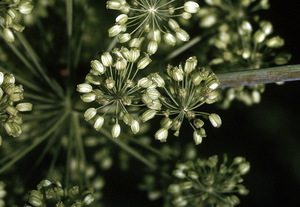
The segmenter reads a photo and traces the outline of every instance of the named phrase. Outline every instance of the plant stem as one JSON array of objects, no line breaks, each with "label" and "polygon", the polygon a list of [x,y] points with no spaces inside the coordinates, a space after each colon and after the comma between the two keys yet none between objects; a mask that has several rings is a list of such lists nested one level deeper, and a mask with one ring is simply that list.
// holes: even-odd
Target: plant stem
[{"label": "plant stem", "polygon": [[240,71],[231,72],[223,73],[216,73],[217,76],[220,82],[220,84],[219,88],[231,87],[245,85],[263,84],[281,82],[295,81],[300,80],[300,65],[286,65],[288,66],[283,66],[261,69],[256,69]]},{"label": "plant stem", "polygon": [[48,138],[50,134],[51,134],[59,127],[60,127],[63,122],[67,117],[69,114],[69,112],[67,110],[60,118],[43,136],[36,138],[32,145],[29,146],[23,151],[17,155],[12,160],[2,167],[0,169],[0,174],[9,168],[16,162],[24,156],[41,143],[47,138]]}]

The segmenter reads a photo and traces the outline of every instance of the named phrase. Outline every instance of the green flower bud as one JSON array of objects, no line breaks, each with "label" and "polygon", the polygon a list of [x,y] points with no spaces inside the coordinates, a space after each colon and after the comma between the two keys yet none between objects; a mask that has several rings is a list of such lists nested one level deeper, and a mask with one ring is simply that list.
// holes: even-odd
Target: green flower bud
[{"label": "green flower bud", "polygon": [[274,63],[278,65],[282,65],[288,63],[289,60],[291,59],[292,55],[288,53],[283,52],[283,53],[278,54],[274,59]]},{"label": "green flower bud", "polygon": [[266,35],[263,31],[259,30],[257,31],[256,32],[253,37],[254,42],[259,43],[263,42],[265,39]]},{"label": "green flower bud", "polygon": [[250,22],[244,20],[241,25],[241,27],[243,30],[244,31],[248,33],[252,32],[252,27],[250,23]]},{"label": "green flower bud", "polygon": [[214,25],[217,21],[217,17],[215,15],[211,14],[212,15],[208,15],[201,19],[200,23],[200,27],[204,28],[208,28]]},{"label": "green flower bud", "polygon": [[153,54],[155,54],[158,48],[158,45],[156,41],[153,40],[148,43],[147,52],[148,53],[152,55]]},{"label": "green flower bud", "polygon": [[115,85],[115,79],[114,81],[112,77],[109,77],[109,78],[105,80],[105,83],[108,89],[112,89]]},{"label": "green flower bud", "polygon": [[125,24],[128,20],[128,16],[126,14],[122,14],[120,15],[116,18],[116,22],[120,24]]},{"label": "green flower bud", "polygon": [[147,88],[152,85],[152,81],[150,80],[148,80],[150,79],[145,77],[141,79],[140,79],[137,84],[139,88],[140,87],[143,88]]},{"label": "green flower bud", "polygon": [[101,85],[102,81],[101,77],[93,75],[94,74],[89,73],[89,75],[88,73],[85,79],[89,82],[95,85]]},{"label": "green flower bud", "polygon": [[97,116],[96,118],[93,126],[95,130],[99,131],[102,127],[104,123],[104,118],[101,116]]},{"label": "green flower bud", "polygon": [[193,183],[190,181],[185,181],[187,182],[183,182],[181,185],[182,188],[185,189],[189,189],[193,187]]},{"label": "green flower bud", "polygon": [[208,81],[205,82],[208,88],[212,89],[210,90],[215,90],[219,85],[219,81],[216,79],[210,79],[212,80]]},{"label": "green flower bud", "polygon": [[121,47],[121,50],[120,50],[123,56],[128,60],[130,59],[130,51],[125,47]]},{"label": "green flower bud", "polygon": [[96,60],[92,60],[91,63],[91,67],[96,70],[99,71],[100,74],[104,74],[106,71],[106,67],[102,65],[104,64],[100,63],[100,61]]},{"label": "green flower bud", "polygon": [[232,163],[237,165],[243,162],[245,162],[245,158],[243,157],[235,157],[233,161],[234,162]]},{"label": "green flower bud", "polygon": [[182,179],[186,178],[186,174],[181,170],[179,169],[177,169],[173,171],[172,174],[176,177],[180,179]]},{"label": "green flower bud", "polygon": [[4,75],[1,71],[0,74],[0,84],[1,86],[4,80]]},{"label": "green flower bud", "polygon": [[139,132],[140,128],[138,121],[134,120],[133,120],[131,124],[131,131],[135,134],[137,134]]},{"label": "green flower bud", "polygon": [[155,134],[155,139],[160,141],[162,142],[166,142],[168,135],[168,130],[166,128],[162,128],[158,130]]},{"label": "green flower bud", "polygon": [[131,39],[131,35],[128,33],[124,33],[126,34],[121,34],[118,38],[118,42],[120,43],[124,43],[129,41]]},{"label": "green flower bud", "polygon": [[248,171],[249,173],[250,167],[250,163],[248,162],[243,163],[239,164],[238,168],[240,173],[243,175],[247,173]]},{"label": "green flower bud", "polygon": [[140,52],[139,49],[135,48],[132,48],[130,51],[130,55],[128,60],[131,62],[135,62],[139,57],[140,56]]},{"label": "green flower bud", "polygon": [[41,200],[43,199],[43,195],[40,191],[36,190],[31,190],[29,193],[30,197],[35,197]]},{"label": "green flower bud", "polygon": [[149,65],[147,64],[150,64],[152,60],[147,56],[143,58],[137,63],[137,69],[143,69]]},{"label": "green flower bud", "polygon": [[26,27],[15,22],[12,24],[12,29],[15,31],[19,32],[23,32],[23,31],[25,28]]},{"label": "green flower bud", "polygon": [[189,171],[188,173],[188,177],[192,178],[193,179],[198,179],[199,177],[197,173],[193,171]]},{"label": "green flower bud", "polygon": [[140,117],[143,122],[145,122],[153,118],[154,118],[154,117],[156,114],[156,110],[152,109],[149,109],[143,113]]},{"label": "green flower bud", "polygon": [[268,9],[270,6],[268,0],[260,0],[260,3],[259,3],[262,9]]},{"label": "green flower bud", "polygon": [[148,88],[146,92],[149,97],[153,100],[155,100],[159,98],[161,94],[160,95],[159,91],[154,88]]},{"label": "green flower bud", "polygon": [[120,125],[116,123],[113,127],[111,131],[112,137],[112,138],[116,138],[119,137],[120,133],[121,133],[121,129]]},{"label": "green flower bud", "polygon": [[129,43],[129,47],[134,48],[139,48],[140,47],[142,42],[144,39],[145,38],[136,38],[132,39]]},{"label": "green flower bud", "polygon": [[192,76],[192,83],[195,85],[199,85],[202,80],[202,78],[200,74],[198,73],[194,74]]},{"label": "green flower bud", "polygon": [[249,48],[244,48],[243,51],[242,56],[245,60],[246,59],[250,58],[251,54],[251,52]]},{"label": "green flower bud", "polygon": [[149,95],[146,94],[142,94],[141,99],[142,102],[147,105],[152,103],[153,100],[151,99]]},{"label": "green flower bud", "polygon": [[123,119],[124,123],[130,126],[131,125],[133,120],[134,120],[132,116],[128,113],[125,113],[124,117],[123,115]]},{"label": "green flower bud", "polygon": [[165,117],[160,121],[160,125],[163,129],[164,128],[168,129],[171,125],[173,122],[169,117]]},{"label": "green flower bud", "polygon": [[86,110],[84,114],[84,117],[86,121],[90,120],[97,114],[97,110],[94,108],[90,108]]},{"label": "green flower bud", "polygon": [[264,32],[266,36],[272,33],[273,31],[273,24],[272,26],[271,22],[267,21],[262,21],[261,23],[260,21],[260,26],[262,31]]},{"label": "green flower bud", "polygon": [[16,93],[12,94],[9,98],[10,101],[17,102],[23,99],[23,94],[21,93]]},{"label": "green flower bud", "polygon": [[199,129],[200,128],[204,125],[204,122],[200,119],[195,119],[193,123],[195,127]]},{"label": "green flower bud", "polygon": [[127,62],[123,57],[122,59],[118,59],[118,61],[117,61],[115,66],[117,70],[124,70],[127,66]]},{"label": "green flower bud", "polygon": [[43,202],[39,199],[36,197],[29,197],[29,198],[28,202],[35,207],[39,207],[43,205]]},{"label": "green flower bud", "polygon": [[5,27],[9,28],[12,27],[12,26],[14,22],[12,18],[9,14],[6,14],[5,17]]},{"label": "green flower bud", "polygon": [[211,6],[217,6],[221,4],[222,2],[221,1],[223,0],[205,0],[206,3]]},{"label": "green flower bud", "polygon": [[9,104],[6,108],[7,113],[13,116],[16,116],[18,112],[18,110],[14,107],[10,105]]},{"label": "green flower bud", "polygon": [[217,114],[213,113],[209,115],[209,119],[212,125],[215,127],[219,128],[221,126],[222,122],[220,116]]},{"label": "green flower bud", "polygon": [[106,2],[106,8],[109,9],[118,10],[122,9],[121,5],[122,6],[120,1],[116,0],[110,0]]},{"label": "green flower bud", "polygon": [[188,33],[184,30],[180,28],[176,30],[176,35],[180,40],[185,42],[188,41],[189,41],[190,37]]},{"label": "green flower bud", "polygon": [[92,194],[87,194],[89,195],[85,196],[82,202],[82,204],[86,205],[90,205],[94,200],[94,195]]},{"label": "green flower bud", "polygon": [[6,28],[4,28],[3,31],[5,37],[8,42],[11,43],[15,41],[15,38],[13,33],[10,29]]},{"label": "green flower bud", "polygon": [[103,54],[101,57],[101,60],[104,66],[111,66],[113,63],[113,59],[109,52],[106,52],[104,53]]},{"label": "green flower bud", "polygon": [[266,45],[271,48],[278,48],[283,46],[284,44],[284,39],[283,39],[278,36],[274,37],[270,39],[266,42]]},{"label": "green flower bud", "polygon": [[30,4],[31,1],[25,1],[27,0],[23,1],[25,0],[21,1],[18,8],[19,8],[19,12],[23,14],[30,14],[33,8],[33,5]]},{"label": "green flower bud", "polygon": [[180,185],[178,184],[173,184],[169,185],[169,186],[167,191],[172,194],[180,194],[181,190]]},{"label": "green flower bud", "polygon": [[195,60],[195,58],[194,60],[191,56],[190,58],[186,60],[184,68],[184,72],[187,74],[191,73],[195,68],[195,62],[194,64]]},{"label": "green flower bud", "polygon": [[156,31],[155,29],[153,36],[153,40],[157,42],[159,45],[161,41],[161,32],[157,29]]},{"label": "green flower bud", "polygon": [[170,28],[174,31],[180,28],[179,24],[177,23],[178,22],[170,18],[168,21],[168,24]]},{"label": "green flower bud", "polygon": [[153,81],[157,84],[157,87],[164,87],[165,86],[165,82],[163,78],[157,73],[153,73],[149,75],[151,76]]},{"label": "green flower bud", "polygon": [[200,134],[200,131],[199,130],[195,130],[193,134],[193,138],[196,145],[198,145],[202,143],[202,138]]},{"label": "green flower bud", "polygon": [[182,81],[183,79],[183,72],[181,71],[176,67],[175,67],[172,74],[172,78],[176,81]]},{"label": "green flower bud", "polygon": [[24,111],[31,111],[32,109],[32,104],[30,103],[20,103],[16,105],[16,109],[19,111],[23,112]]},{"label": "green flower bud", "polygon": [[169,45],[174,46],[176,44],[176,40],[174,36],[170,33],[166,33],[164,36],[164,41]]},{"label": "green flower bud", "polygon": [[80,96],[83,101],[87,103],[91,102],[95,100],[96,100],[97,96],[95,93],[85,93],[87,94],[82,94],[84,95]]},{"label": "green flower bud", "polygon": [[246,8],[250,5],[252,1],[250,0],[241,0],[240,3],[241,6],[245,8]]},{"label": "green flower bud", "polygon": [[195,2],[191,1],[189,1],[185,3],[184,6],[184,10],[189,13],[197,13],[200,9],[199,5]]},{"label": "green flower bud", "polygon": [[13,8],[9,8],[7,12],[12,18],[13,19],[16,21],[17,19],[18,21],[19,16],[19,12],[17,11],[15,11],[17,10]]},{"label": "green flower bud", "polygon": [[183,19],[188,20],[192,17],[191,13],[185,12],[183,12],[181,16]]},{"label": "green flower bud", "polygon": [[86,83],[81,83],[83,84],[78,84],[77,87],[77,91],[81,93],[90,93],[93,89],[91,85]]}]

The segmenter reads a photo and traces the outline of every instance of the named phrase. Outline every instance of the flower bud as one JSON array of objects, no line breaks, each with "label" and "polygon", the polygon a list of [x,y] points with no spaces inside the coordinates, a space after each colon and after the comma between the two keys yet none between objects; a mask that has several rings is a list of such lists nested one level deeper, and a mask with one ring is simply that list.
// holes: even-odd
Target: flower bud
[{"label": "flower bud", "polygon": [[93,89],[91,85],[86,83],[81,83],[83,84],[78,84],[77,87],[77,91],[81,93],[90,93]]},{"label": "flower bud", "polygon": [[198,144],[202,143],[202,138],[200,134],[200,131],[199,130],[195,130],[193,134],[193,138],[196,145],[200,145]]},{"label": "flower bud", "polygon": [[178,67],[174,67],[174,69],[172,73],[172,78],[176,81],[182,81],[183,79],[183,72],[178,69]]},{"label": "flower bud", "polygon": [[251,54],[251,52],[249,48],[244,48],[243,51],[242,56],[245,60],[246,59],[250,58]]},{"label": "flower bud", "polygon": [[162,128],[166,128],[166,129],[170,127],[173,122],[169,117],[165,117],[160,121],[160,125]]},{"label": "flower bud", "polygon": [[271,22],[267,21],[264,21],[260,22],[260,24],[261,30],[266,34],[264,35],[268,35],[272,33],[273,31],[273,24],[272,26]]},{"label": "flower bud", "polygon": [[99,131],[102,127],[104,123],[104,118],[101,116],[97,116],[93,126],[95,130]]},{"label": "flower bud", "polygon": [[129,47],[134,48],[139,48],[140,47],[142,42],[144,39],[145,38],[136,38],[132,39],[129,43]]},{"label": "flower bud", "polygon": [[15,38],[13,33],[10,29],[6,28],[4,28],[3,31],[5,37],[8,42],[11,43],[15,41]]},{"label": "flower bud", "polygon": [[216,6],[220,5],[222,0],[205,0],[206,3],[211,6]]},{"label": "flower bud", "polygon": [[150,80],[148,79],[150,78],[143,77],[145,78],[140,79],[137,84],[137,86],[143,88],[147,88],[152,85],[152,81]]},{"label": "flower bud", "polygon": [[241,27],[243,30],[244,31],[248,33],[252,32],[252,27],[250,23],[250,22],[244,20],[241,25]]},{"label": "flower bud", "polygon": [[278,48],[283,46],[284,44],[284,39],[283,39],[278,36],[274,37],[270,39],[266,42],[266,45],[271,48]]},{"label": "flower bud", "polygon": [[112,77],[109,77],[109,78],[105,80],[105,83],[108,89],[112,89],[115,85],[115,79],[114,81]]},{"label": "flower bud", "polygon": [[83,94],[82,96],[80,96],[83,101],[87,103],[91,102],[95,100],[96,100],[97,96],[95,93],[87,93]]},{"label": "flower bud", "polygon": [[18,11],[15,11],[17,10],[13,8],[9,8],[7,12],[12,18],[13,19],[16,21],[17,19],[18,21],[19,15],[20,15]]},{"label": "flower bud", "polygon": [[30,196],[28,202],[35,207],[39,207],[43,205],[43,204],[42,200],[36,197],[32,196]]},{"label": "flower bud", "polygon": [[30,14],[33,8],[33,5],[30,4],[31,1],[21,1],[18,7],[19,8],[19,12],[23,14]]},{"label": "flower bud", "polygon": [[174,31],[180,28],[179,24],[177,23],[178,22],[170,18],[168,21],[168,24],[170,28]]},{"label": "flower bud", "polygon": [[96,70],[99,71],[100,74],[104,74],[106,71],[106,67],[102,65],[104,64],[100,63],[100,61],[96,60],[92,60],[91,63],[91,67]]},{"label": "flower bud", "polygon": [[165,86],[165,82],[163,78],[157,73],[151,73],[150,76],[152,79],[157,85],[157,87],[164,87]]},{"label": "flower bud", "polygon": [[151,54],[151,55],[156,53],[158,46],[157,42],[153,40],[149,42],[148,45],[147,49],[147,53]]},{"label": "flower bud", "polygon": [[11,115],[14,116],[16,116],[18,112],[18,110],[14,107],[10,105],[9,104],[6,108],[6,112]]},{"label": "flower bud", "polygon": [[12,18],[9,14],[6,14],[5,17],[5,27],[8,28],[12,27],[12,26],[14,22]]},{"label": "flower bud", "polygon": [[149,65],[147,64],[150,64],[152,60],[147,56],[143,58],[137,63],[137,69],[143,69]]},{"label": "flower bud", "polygon": [[116,123],[116,125],[115,123],[111,131],[112,137],[112,138],[116,138],[119,137],[121,130],[121,129],[120,125]]},{"label": "flower bud", "polygon": [[250,163],[248,162],[243,163],[239,164],[238,168],[241,174],[243,175],[247,173],[250,169]]},{"label": "flower bud", "polygon": [[109,0],[111,1],[107,1],[106,4],[106,8],[108,9],[119,10],[123,8],[120,6],[122,6],[120,1],[114,0]]},{"label": "flower bud", "polygon": [[23,32],[23,31],[25,28],[26,27],[22,25],[15,22],[12,24],[12,29],[15,31],[19,32]]},{"label": "flower bud", "polygon": [[153,100],[155,100],[159,98],[161,94],[160,95],[159,91],[154,88],[148,88],[146,92],[147,95]]},{"label": "flower bud", "polygon": [[158,130],[155,134],[155,139],[160,141],[162,142],[166,142],[168,135],[168,130],[166,128],[162,128]]},{"label": "flower bud", "polygon": [[131,62],[135,62],[139,57],[140,56],[140,52],[139,49],[135,48],[133,48],[130,50],[129,59],[127,59]]},{"label": "flower bud", "polygon": [[20,103],[16,105],[16,108],[17,110],[22,112],[27,111],[31,111],[32,109],[32,104],[30,103]]},{"label": "flower bud", "polygon": [[135,134],[137,134],[139,132],[140,128],[138,121],[134,120],[133,120],[131,124],[131,131]]},{"label": "flower bud", "polygon": [[266,35],[263,31],[259,30],[257,31],[256,31],[253,37],[254,42],[259,43],[263,42],[265,39]]},{"label": "flower bud", "polygon": [[122,14],[118,16],[117,15],[116,22],[120,24],[125,24],[128,20],[128,16],[126,14]]},{"label": "flower bud", "polygon": [[161,107],[162,105],[158,99],[157,100],[153,100],[152,103],[147,104],[147,107],[151,109],[160,110],[161,110]]},{"label": "flower bud", "polygon": [[195,119],[193,123],[194,125],[197,129],[201,128],[204,124],[204,122],[200,119]]},{"label": "flower bud", "polygon": [[153,118],[154,118],[154,117],[156,114],[156,110],[152,109],[149,109],[143,113],[140,117],[140,119],[144,122],[145,122]]},{"label": "flower bud", "polygon": [[195,179],[199,179],[197,178],[199,177],[197,173],[193,171],[189,171],[188,173],[188,177],[189,177],[195,180]]},{"label": "flower bud", "polygon": [[118,59],[116,63],[115,68],[118,70],[123,70],[127,67],[127,63],[126,59],[122,58],[120,59]]},{"label": "flower bud", "polygon": [[118,42],[120,43],[124,43],[129,41],[131,39],[131,35],[128,33],[124,33],[126,34],[121,34],[118,38]]},{"label": "flower bud", "polygon": [[90,120],[96,115],[97,111],[95,108],[90,108],[86,110],[84,114],[84,117],[86,121]]},{"label": "flower bud", "polygon": [[167,191],[170,193],[175,194],[180,194],[181,191],[180,186],[179,184],[173,184],[169,185],[169,186]]},{"label": "flower bud", "polygon": [[164,41],[169,45],[174,46],[176,44],[176,40],[174,36],[170,33],[166,33],[164,36]]},{"label": "flower bud", "polygon": [[101,77],[94,75],[90,73],[88,75],[87,73],[86,79],[87,81],[95,85],[99,85],[103,82],[102,81]]},{"label": "flower bud", "polygon": [[185,42],[188,41],[189,41],[190,37],[188,33],[184,30],[180,28],[176,30],[176,35],[180,40]]},{"label": "flower bud", "polygon": [[109,52],[106,52],[104,53],[103,54],[101,57],[101,60],[104,66],[111,66],[113,63],[113,59]]},{"label": "flower bud", "polygon": [[131,125],[133,120],[134,120],[130,114],[129,113],[125,113],[125,116],[124,114],[123,119],[124,123],[130,126]]},{"label": "flower bud", "polygon": [[190,58],[186,60],[184,68],[184,72],[188,74],[194,70],[195,69],[194,65],[194,61],[195,61],[191,56]]},{"label": "flower bud", "polygon": [[195,2],[193,1],[189,1],[185,3],[184,6],[184,10],[189,13],[197,13],[200,9],[199,5]]},{"label": "flower bud", "polygon": [[274,63],[278,65],[282,65],[288,63],[289,60],[291,59],[292,55],[288,53],[283,52],[283,53],[278,54],[274,59]]},{"label": "flower bud", "polygon": [[220,116],[217,114],[213,113],[209,115],[209,119],[212,125],[215,127],[219,128],[221,126],[222,122]]},{"label": "flower bud", "polygon": [[92,194],[88,194],[87,197],[86,195],[82,201],[82,204],[85,205],[90,205],[94,200],[94,195]]},{"label": "flower bud", "polygon": [[161,41],[161,32],[157,29],[156,31],[155,29],[153,36],[153,40],[157,42],[159,45]]}]

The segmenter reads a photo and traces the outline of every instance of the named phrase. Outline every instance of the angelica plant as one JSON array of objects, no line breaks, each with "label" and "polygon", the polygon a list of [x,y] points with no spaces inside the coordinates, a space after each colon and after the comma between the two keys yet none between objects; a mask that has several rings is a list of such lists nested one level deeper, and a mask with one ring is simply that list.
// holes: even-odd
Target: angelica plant
[{"label": "angelica plant", "polygon": [[[268,100],[263,94],[267,83],[283,82],[300,79],[299,65],[286,65],[292,58],[291,54],[282,50],[289,41],[273,21],[267,19],[263,14],[272,11],[271,2],[264,0],[170,0],[110,0],[106,1],[84,0],[49,1],[39,0],[1,0],[0,5],[0,38],[0,106],[1,112],[0,147],[0,206],[39,206],[43,207],[108,206],[226,206],[247,205],[250,200],[258,198],[256,192],[261,189],[253,183],[262,183],[258,175],[271,174],[258,171],[257,164],[267,157],[268,146],[263,146],[263,154],[256,150],[263,138],[257,134],[268,132],[268,124],[276,119],[269,120],[267,114],[250,114],[258,125],[263,125],[266,129],[261,132],[251,125],[242,115],[234,120],[235,112],[244,107],[233,100],[240,100],[247,104],[246,111],[256,110],[250,105]],[[261,139],[254,144],[246,138],[250,134]],[[278,129],[290,122],[281,120],[280,125],[273,124]],[[225,154],[223,162],[219,163],[217,154]],[[287,87],[275,85],[277,90]],[[260,158],[254,160],[252,154]],[[228,164],[228,160],[233,160],[232,164]],[[291,143],[294,148],[298,143]]]}]

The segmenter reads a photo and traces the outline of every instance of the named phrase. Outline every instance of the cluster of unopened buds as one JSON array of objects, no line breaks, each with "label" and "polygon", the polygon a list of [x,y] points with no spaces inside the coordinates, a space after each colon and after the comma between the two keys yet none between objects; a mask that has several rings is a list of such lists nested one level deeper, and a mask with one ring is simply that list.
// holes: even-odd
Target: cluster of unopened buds
[{"label": "cluster of unopened buds", "polygon": [[176,206],[219,206],[221,207],[234,206],[240,203],[239,198],[233,194],[237,193],[241,195],[246,195],[250,192],[241,184],[243,181],[242,176],[249,172],[250,168],[250,163],[246,161],[244,157],[238,157],[234,158],[233,163],[228,166],[226,165],[227,157],[225,153],[223,163],[218,166],[218,156],[213,156],[206,159],[198,159],[194,161],[190,161],[183,163],[178,163],[175,170],[173,172],[173,176],[176,178],[173,184],[169,185],[168,192],[173,196],[172,204]]},{"label": "cluster of unopened buds", "polygon": [[42,180],[37,186],[37,190],[31,190],[29,193],[29,197],[28,201],[29,205],[25,205],[24,207],[48,207],[52,206],[61,207],[70,207],[89,206],[94,201],[93,190],[91,189],[86,189],[81,192],[78,186],[74,186],[70,189],[68,191],[62,187],[61,183],[57,181],[56,182],[52,182],[48,180]]},{"label": "cluster of unopened buds", "polygon": [[[155,0],[145,1],[135,0],[130,4],[123,0],[111,0],[107,2],[107,8],[121,11],[123,13],[116,18],[116,24],[108,30],[109,36],[112,37],[119,35],[117,39],[121,44],[129,41],[129,47],[139,47],[145,36],[151,41],[148,44],[148,53],[153,54],[156,52],[158,45],[161,41],[161,33],[163,33],[163,40],[169,45],[174,46],[176,43],[176,37],[171,33],[175,33],[178,39],[182,41],[187,41],[191,38],[188,33],[180,27],[179,23],[173,17],[182,17],[186,19],[189,19],[193,13],[197,13],[200,8],[196,2],[192,1],[187,1],[182,7],[173,7],[174,0],[169,1],[167,0],[153,1]],[[129,27],[135,28],[130,32],[126,32]],[[182,13],[178,13],[181,9]]]},{"label": "cluster of unopened buds", "polygon": [[4,36],[7,40],[9,42],[13,42],[15,41],[14,32],[22,32],[25,28],[24,26],[18,23],[18,20],[20,16],[20,14],[28,14],[32,12],[33,6],[31,3],[31,0],[2,0],[4,1],[0,1],[0,15],[4,20],[4,25],[0,25],[4,28],[3,30]]},{"label": "cluster of unopened buds", "polygon": [[[199,117],[208,118],[214,127],[221,127],[221,119],[218,114],[195,111],[197,108],[206,103],[209,104],[216,102],[218,99],[219,94],[215,89],[219,86],[219,82],[215,74],[206,70],[202,67],[197,67],[197,61],[196,57],[191,57],[186,60],[184,64],[180,64],[177,66],[168,65],[166,74],[168,81],[161,87],[161,94],[166,94],[159,97],[162,105],[167,109],[161,113],[166,117],[161,120],[161,127],[155,134],[155,138],[163,142],[168,138],[168,130],[170,129],[175,131],[174,135],[179,137],[180,128],[185,117],[188,120],[194,131],[193,137],[196,144],[200,144],[202,141],[202,137],[206,137],[206,133],[203,127],[204,123]],[[176,114],[176,118],[170,118]]]},{"label": "cluster of unopened buds", "polygon": [[[15,78],[12,74],[8,75],[1,72],[0,73],[0,120],[2,124],[8,135],[15,137],[21,136],[20,135],[22,131],[20,126],[23,122],[21,117],[18,116],[18,112],[31,111],[32,107],[32,103],[18,103],[15,107],[13,103],[18,102],[23,99],[23,90],[24,92],[22,85],[16,85],[15,82]],[[2,139],[0,135],[0,145]]]}]

